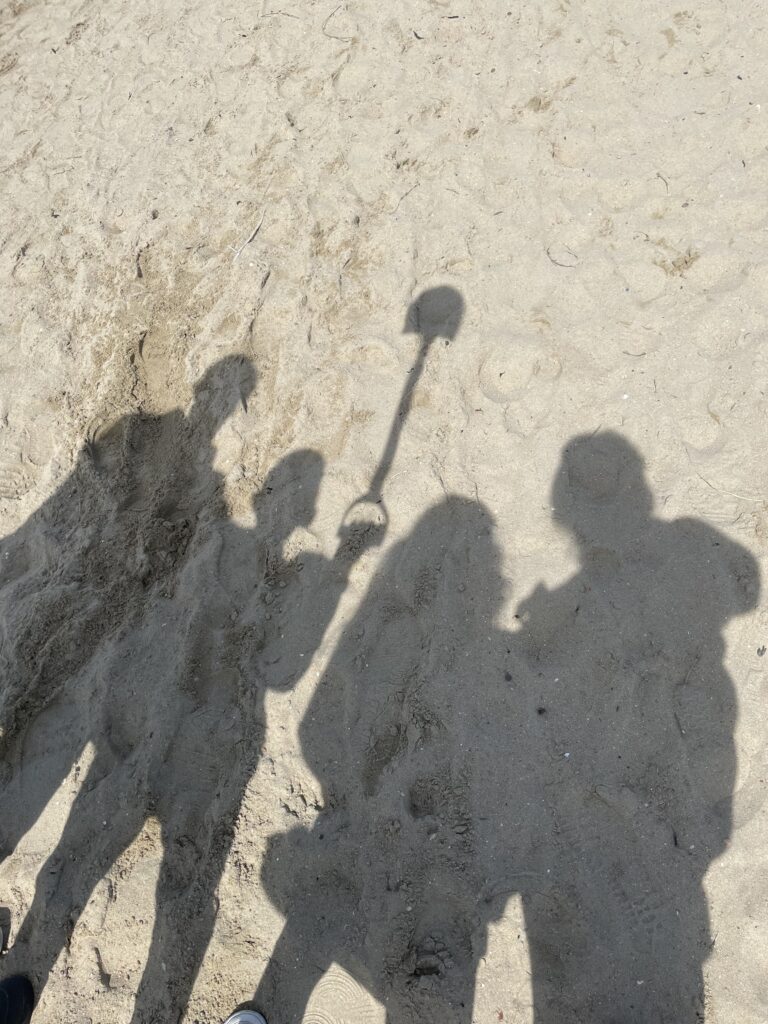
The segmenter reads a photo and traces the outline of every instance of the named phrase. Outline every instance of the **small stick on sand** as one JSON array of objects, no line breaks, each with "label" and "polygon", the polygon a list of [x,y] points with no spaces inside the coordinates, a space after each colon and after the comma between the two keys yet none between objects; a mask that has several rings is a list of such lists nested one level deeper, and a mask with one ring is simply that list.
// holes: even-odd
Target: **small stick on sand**
[{"label": "small stick on sand", "polygon": [[253,231],[246,241],[236,250],[233,258],[233,262],[236,261],[244,249],[254,240],[262,225],[265,217],[267,207],[265,206],[260,219]]},{"label": "small stick on sand", "polygon": [[323,23],[321,30],[324,35],[328,38],[340,41],[353,42],[352,37],[343,37],[326,32],[326,27],[333,16],[345,5],[339,4],[326,18]]}]

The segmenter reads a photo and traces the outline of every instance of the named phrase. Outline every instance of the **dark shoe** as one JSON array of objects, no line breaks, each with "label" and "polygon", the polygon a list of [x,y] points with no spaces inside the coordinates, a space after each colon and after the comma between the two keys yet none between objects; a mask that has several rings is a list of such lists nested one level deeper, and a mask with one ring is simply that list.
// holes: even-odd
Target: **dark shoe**
[{"label": "dark shoe", "polygon": [[34,993],[30,980],[24,976],[18,975],[6,979],[0,982],[0,1024],[28,1024],[34,1005]]}]

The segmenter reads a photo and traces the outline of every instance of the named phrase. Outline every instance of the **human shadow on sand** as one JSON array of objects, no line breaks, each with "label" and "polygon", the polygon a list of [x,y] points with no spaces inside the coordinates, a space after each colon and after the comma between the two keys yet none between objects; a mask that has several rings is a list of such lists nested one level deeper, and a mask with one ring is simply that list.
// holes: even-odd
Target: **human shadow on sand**
[{"label": "human shadow on sand", "polygon": [[705,1014],[702,969],[713,945],[703,878],[711,862],[725,850],[731,833],[736,695],[724,665],[724,627],[756,605],[758,569],[750,553],[705,523],[688,517],[668,522],[655,517],[640,454],[618,433],[574,437],[564,448],[552,495],[555,522],[574,539],[580,562],[574,576],[552,591],[540,585],[517,609],[518,630],[504,631],[496,623],[506,595],[493,517],[481,503],[451,496],[424,515],[407,538],[393,547],[329,662],[300,729],[303,756],[323,786],[322,808],[313,826],[272,837],[263,870],[265,889],[287,920],[253,1001],[275,1024],[298,1024],[316,983],[332,962],[343,966],[385,1006],[388,1020],[470,1024],[478,964],[486,952],[489,923],[500,918],[511,895],[521,899],[530,954],[535,1024],[701,1024]]},{"label": "human shadow on sand", "polygon": [[[0,857],[10,857],[71,772],[80,786],[57,846],[38,872],[34,898],[20,926],[3,973],[23,970],[33,977],[39,995],[98,883],[107,877],[109,900],[141,852],[128,852],[141,832],[144,851],[154,843],[147,821],[158,822],[161,856],[151,947],[137,991],[133,1016],[134,1024],[181,1019],[212,933],[218,908],[216,891],[230,850],[245,791],[259,761],[264,731],[264,697],[268,689],[292,687],[311,661],[333,617],[356,559],[382,539],[387,524],[382,492],[430,345],[440,336],[450,340],[458,328],[464,304],[455,290],[443,287],[424,291],[410,307],[404,332],[420,334],[421,343],[370,488],[355,504],[370,508],[339,528],[335,554],[286,553],[291,533],[312,523],[324,466],[318,452],[294,451],[277,461],[254,497],[255,527],[241,528],[230,517],[221,474],[214,467],[214,436],[240,403],[245,407],[256,383],[253,365],[238,355],[218,361],[198,383],[189,413],[132,414],[83,447],[72,475],[23,527],[0,543]],[[88,765],[82,780],[77,777],[84,756]]]},{"label": "human shadow on sand", "polygon": [[34,900],[21,924],[4,971],[30,973],[39,994],[98,882],[108,876],[110,899],[130,866],[124,855],[151,817],[158,822],[162,857],[151,946],[135,1001],[134,1022],[181,1019],[216,920],[218,884],[229,852],[245,788],[258,762],[262,743],[264,694],[271,687],[291,687],[311,659],[336,609],[355,559],[381,536],[376,527],[341,530],[336,555],[285,556],[285,541],[296,528],[311,524],[324,463],[315,451],[292,452],[273,466],[254,500],[257,526],[243,529],[230,519],[221,476],[213,467],[215,434],[240,403],[245,404],[256,383],[252,365],[239,356],[216,363],[197,385],[190,412],[128,416],[83,450],[71,477],[20,530],[0,545],[0,651],[4,784],[0,799],[0,854],[9,857],[90,744],[93,753],[58,844],[38,873]]}]

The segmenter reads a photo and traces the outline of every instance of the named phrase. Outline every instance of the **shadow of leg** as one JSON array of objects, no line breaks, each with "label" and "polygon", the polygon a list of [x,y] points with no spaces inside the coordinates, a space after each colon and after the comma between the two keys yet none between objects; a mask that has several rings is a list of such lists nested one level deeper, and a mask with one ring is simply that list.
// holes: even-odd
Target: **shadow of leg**
[{"label": "shadow of leg", "polygon": [[35,824],[82,751],[82,744],[78,731],[79,710],[77,706],[55,703],[40,713],[24,735],[8,746],[3,746],[0,767],[3,783],[0,789],[0,861],[12,855],[19,842]]},{"label": "shadow of leg", "polygon": [[113,788],[113,776],[108,775],[97,757],[72,807],[59,843],[38,874],[34,899],[5,962],[5,973],[23,972],[33,977],[38,998],[46,983],[51,970],[63,948],[67,947],[79,917],[98,883],[137,834],[143,820],[134,794],[122,794]]},{"label": "shadow of leg", "polygon": [[214,928],[219,907],[216,891],[231,847],[232,837],[231,829],[221,828],[215,832],[209,847],[203,850],[187,835],[176,829],[164,831],[164,854],[156,891],[156,911],[152,939],[144,973],[138,989],[132,1022],[140,1024],[157,1019],[174,1021],[183,1017]]}]

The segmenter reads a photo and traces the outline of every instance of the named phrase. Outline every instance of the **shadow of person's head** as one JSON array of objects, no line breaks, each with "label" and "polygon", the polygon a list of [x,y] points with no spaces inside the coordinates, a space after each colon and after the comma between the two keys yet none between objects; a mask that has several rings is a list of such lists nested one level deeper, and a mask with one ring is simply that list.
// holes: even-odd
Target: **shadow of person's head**
[{"label": "shadow of person's head", "polygon": [[399,590],[421,614],[431,609],[439,626],[455,631],[459,622],[464,629],[469,620],[489,625],[496,619],[504,602],[506,585],[502,572],[502,553],[496,534],[495,520],[486,507],[477,501],[452,495],[424,513],[409,536],[393,549],[387,560],[387,566]]},{"label": "shadow of person's head", "polygon": [[259,525],[267,530],[272,542],[278,544],[284,541],[294,529],[309,527],[315,517],[317,501],[324,468],[324,461],[320,454],[310,449],[303,449],[292,452],[279,461],[269,472],[261,490],[255,494],[253,502]]},{"label": "shadow of person's head", "polygon": [[225,356],[208,368],[194,387],[194,399],[186,421],[202,443],[209,443],[226,420],[230,418],[239,405],[247,412],[247,403],[256,386],[256,373],[252,363],[247,357],[238,354]]},{"label": "shadow of person's head", "polygon": [[563,450],[560,465],[554,481],[551,498],[554,520],[571,534],[581,546],[599,545],[620,547],[633,539],[648,522],[653,512],[653,498],[645,477],[644,462],[638,451],[622,436],[613,432],[602,432],[592,435],[581,435],[570,440]]},{"label": "shadow of person's head", "polygon": [[455,338],[461,325],[464,311],[464,302],[460,292],[449,286],[440,286],[424,290],[411,304],[407,312],[403,333],[419,333],[427,345],[440,336],[448,341]]}]

